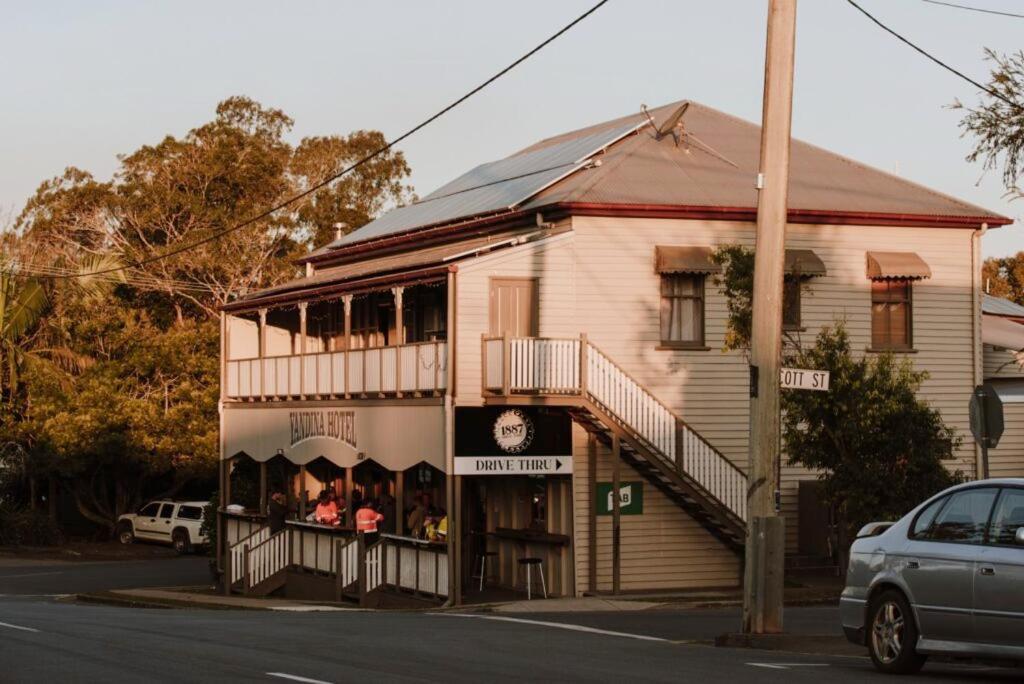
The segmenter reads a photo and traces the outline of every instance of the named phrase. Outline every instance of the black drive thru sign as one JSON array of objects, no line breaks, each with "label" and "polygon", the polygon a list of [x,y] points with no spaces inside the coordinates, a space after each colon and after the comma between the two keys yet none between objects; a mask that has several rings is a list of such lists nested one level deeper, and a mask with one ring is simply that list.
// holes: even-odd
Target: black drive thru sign
[{"label": "black drive thru sign", "polygon": [[562,410],[537,407],[457,407],[455,418],[455,475],[531,475],[572,473],[571,438],[571,418]]}]

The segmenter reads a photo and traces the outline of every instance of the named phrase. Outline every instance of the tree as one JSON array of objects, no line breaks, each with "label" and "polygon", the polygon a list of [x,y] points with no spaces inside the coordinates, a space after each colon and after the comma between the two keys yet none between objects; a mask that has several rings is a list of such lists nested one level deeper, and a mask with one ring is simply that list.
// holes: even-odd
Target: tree
[{"label": "tree", "polygon": [[164,330],[154,325],[145,312],[123,307],[115,298],[72,303],[65,313],[66,335],[73,352],[93,360],[78,373],[65,373],[51,364],[29,364],[24,378],[32,405],[12,428],[16,442],[28,445],[34,459],[60,474],[63,485],[84,517],[113,531],[118,515],[137,508],[149,496],[172,496],[192,479],[209,477],[215,472],[218,450],[216,411],[218,392],[218,330],[213,322],[187,322]]},{"label": "tree", "polygon": [[1020,179],[1024,166],[1024,50],[1008,55],[985,49],[986,59],[994,64],[987,87],[990,92],[984,93],[980,105],[970,108],[957,100],[952,107],[966,111],[960,125],[963,134],[973,136],[976,146],[967,157],[970,162],[980,161],[986,170],[1002,168],[1002,180],[1009,196],[1013,198],[1021,197]]},{"label": "tree", "polygon": [[1005,298],[1024,306],[1024,250],[1011,256],[986,259],[983,264],[982,274],[983,284],[987,292],[993,296]]},{"label": "tree", "polygon": [[[4,282],[0,319],[2,361],[18,356],[18,392],[6,392],[7,405],[0,413],[0,444],[19,453],[30,483],[39,475],[54,475],[83,516],[112,532],[117,516],[148,498],[175,494],[192,481],[213,478],[218,454],[219,306],[253,289],[276,284],[298,274],[290,260],[333,237],[333,224],[343,220],[354,230],[390,205],[407,201],[412,190],[404,183],[410,171],[401,152],[390,150],[336,182],[264,217],[265,209],[314,186],[385,143],[376,130],[307,138],[294,145],[287,141],[293,122],[285,113],[240,96],[221,101],[212,120],[179,137],[171,136],[119,157],[119,166],[110,181],[99,181],[86,170],[69,167],[59,176],[42,183],[9,229],[0,230],[0,252],[22,270]],[[34,281],[23,277],[25,271],[95,273],[123,263],[136,263],[203,240],[250,220],[252,224],[175,256],[107,276]],[[13,271],[0,263],[0,274]]]},{"label": "tree", "polygon": [[814,346],[794,352],[786,361],[797,367],[827,370],[831,373],[829,391],[784,391],[782,397],[783,421],[783,446],[790,462],[819,472],[827,500],[840,514],[840,549],[848,548],[848,542],[859,527],[874,520],[896,520],[921,501],[962,478],[960,473],[951,474],[942,462],[953,457],[962,440],[953,429],[945,425],[939,412],[917,395],[928,373],[915,371],[908,360],[899,361],[890,353],[854,358],[847,333],[842,323],[820,331]]},{"label": "tree", "polygon": [[[309,188],[384,144],[382,133],[360,130],[347,136],[306,137],[295,148],[284,139],[294,123],[286,114],[243,97],[232,97],[218,104],[215,119],[178,138],[171,136],[123,156],[112,181],[103,184],[81,169],[68,168],[62,176],[43,183],[18,217],[16,228],[30,241],[62,259],[77,259],[83,254],[114,254],[125,263],[133,263],[201,240],[262,215],[267,208]],[[336,182],[245,227],[176,256],[146,264],[132,279],[155,282],[143,304],[151,308],[165,307],[173,320],[216,317],[219,306],[242,294],[297,275],[288,261],[333,238],[333,224],[343,220],[354,230],[387,206],[407,200],[411,189],[403,182],[410,172],[401,151],[390,150]]]},{"label": "tree", "polygon": [[[738,244],[722,245],[711,254],[711,261],[722,267],[722,272],[714,279],[727,301],[728,318],[724,346],[724,350],[749,350],[752,327],[752,297],[754,278],[755,251]],[[783,329],[782,340],[784,347],[799,347],[801,342],[799,331]],[[799,273],[789,273],[786,278],[800,278]]]}]

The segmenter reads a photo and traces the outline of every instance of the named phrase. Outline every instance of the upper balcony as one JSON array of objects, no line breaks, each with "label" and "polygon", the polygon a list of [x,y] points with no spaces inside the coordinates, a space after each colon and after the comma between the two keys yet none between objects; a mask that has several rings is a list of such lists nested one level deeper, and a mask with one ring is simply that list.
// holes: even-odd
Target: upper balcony
[{"label": "upper balcony", "polygon": [[355,295],[347,294],[328,299],[227,314],[224,322],[223,399],[243,401],[278,401],[312,399],[348,399],[433,396],[447,390],[447,288],[442,284],[426,284]]}]

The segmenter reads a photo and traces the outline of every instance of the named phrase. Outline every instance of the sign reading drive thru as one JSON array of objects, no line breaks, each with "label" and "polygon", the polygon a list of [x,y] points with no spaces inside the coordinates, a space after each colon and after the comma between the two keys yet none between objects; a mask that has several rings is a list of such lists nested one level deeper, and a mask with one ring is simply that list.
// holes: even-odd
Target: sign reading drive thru
[{"label": "sign reading drive thru", "polygon": [[825,391],[829,390],[829,385],[830,375],[829,371],[824,371],[807,369],[785,368],[781,368],[781,388],[788,389],[799,389]]},{"label": "sign reading drive thru", "polygon": [[572,473],[571,439],[571,419],[563,410],[536,407],[458,407],[455,416],[455,475],[540,475]]}]

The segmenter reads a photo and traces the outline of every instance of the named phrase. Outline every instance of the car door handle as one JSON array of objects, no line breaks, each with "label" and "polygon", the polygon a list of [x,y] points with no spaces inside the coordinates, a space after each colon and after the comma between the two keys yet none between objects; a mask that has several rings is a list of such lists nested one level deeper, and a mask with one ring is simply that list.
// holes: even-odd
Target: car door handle
[{"label": "car door handle", "polygon": [[906,565],[907,569],[919,569],[920,565],[918,561],[914,560],[909,560]]},{"label": "car door handle", "polygon": [[995,571],[993,567],[984,566],[979,569],[979,573],[984,576],[995,576]]}]

